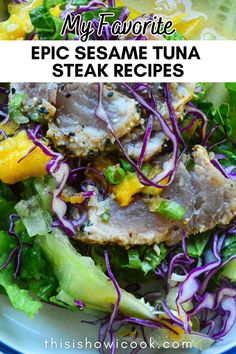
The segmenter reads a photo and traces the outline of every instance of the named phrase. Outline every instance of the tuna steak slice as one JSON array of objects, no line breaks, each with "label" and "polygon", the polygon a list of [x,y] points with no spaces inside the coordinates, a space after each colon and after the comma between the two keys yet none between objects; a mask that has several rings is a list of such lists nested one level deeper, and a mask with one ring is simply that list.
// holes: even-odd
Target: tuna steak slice
[{"label": "tuna steak slice", "polygon": [[[56,101],[57,112],[55,120],[49,123],[49,129],[47,134],[53,141],[55,146],[64,147],[75,156],[87,157],[89,154],[103,151],[106,145],[110,143],[110,135],[104,123],[96,117],[95,112],[98,100],[97,84],[92,84],[84,83],[82,84],[68,84],[61,86],[57,94],[57,103]],[[121,137],[130,132],[136,126],[140,123],[140,114],[135,100],[124,95],[114,90],[110,90],[108,85],[103,85],[103,104],[109,118],[118,137]]]},{"label": "tuna steak slice", "polygon": [[[169,244],[175,244],[182,238],[182,229],[189,235],[199,233],[213,228],[217,225],[223,224],[228,224],[236,214],[236,183],[226,178],[214,167],[210,161],[210,157],[204,148],[200,146],[195,146],[193,154],[195,165],[192,171],[188,171],[183,162],[180,161],[174,182],[161,193],[161,197],[175,201],[185,207],[187,212],[185,220],[180,222],[172,221],[154,212],[150,212],[148,206],[138,197],[133,203],[126,207],[120,207],[117,202],[109,198],[105,201],[99,202],[95,196],[91,202],[88,210],[89,220],[83,228],[83,232],[79,232],[78,239],[88,243],[97,243],[101,244],[112,243],[118,244],[124,246],[158,243],[165,241]],[[103,223],[101,215],[109,207],[111,216],[108,223]]]}]

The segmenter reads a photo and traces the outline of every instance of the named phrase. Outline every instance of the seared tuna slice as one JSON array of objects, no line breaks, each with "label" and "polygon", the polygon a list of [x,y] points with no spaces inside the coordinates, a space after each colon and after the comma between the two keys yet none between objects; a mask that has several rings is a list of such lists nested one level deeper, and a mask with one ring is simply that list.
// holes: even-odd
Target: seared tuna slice
[{"label": "seared tuna slice", "polygon": [[[174,244],[181,240],[183,230],[189,235],[199,233],[213,228],[217,225],[225,225],[229,223],[236,214],[236,182],[225,178],[213,165],[208,154],[204,148],[197,145],[194,149],[193,156],[195,164],[191,171],[187,171],[184,161],[179,163],[178,169],[173,183],[162,192],[160,196],[163,198],[175,201],[186,208],[186,214],[183,221],[173,221],[155,212],[151,212],[148,205],[139,197],[127,207],[120,207],[118,203],[111,198],[104,201],[99,201],[95,196],[90,202],[88,210],[89,220],[83,227],[77,238],[82,241],[90,243],[98,243],[102,244],[113,243],[125,246],[158,243],[165,241],[169,244]],[[102,215],[106,209],[110,209],[110,218],[108,223],[102,222]]]},{"label": "seared tuna slice", "polygon": [[[110,143],[112,139],[106,126],[96,115],[95,112],[98,100],[98,89],[97,84],[92,84],[84,83],[82,84],[68,84],[61,86],[58,92],[56,105],[57,109],[56,119],[49,123],[48,137],[52,139],[55,145],[70,151],[73,155],[87,158],[91,153],[103,151],[106,145]],[[140,114],[138,111],[136,101],[114,90],[111,91],[108,85],[103,85],[103,104],[115,132],[119,138],[130,132],[136,126],[140,123]]]}]

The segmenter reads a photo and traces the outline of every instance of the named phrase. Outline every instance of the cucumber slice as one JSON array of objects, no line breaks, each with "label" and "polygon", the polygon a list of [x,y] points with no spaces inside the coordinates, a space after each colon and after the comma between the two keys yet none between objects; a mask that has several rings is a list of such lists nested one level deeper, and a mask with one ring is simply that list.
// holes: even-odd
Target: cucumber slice
[{"label": "cucumber slice", "polygon": [[[81,256],[73,247],[70,243],[67,237],[58,230],[44,236],[38,236],[37,241],[48,259],[52,264],[60,285],[60,289],[67,295],[63,298],[68,298],[70,302],[77,299],[85,303],[87,307],[99,310],[105,312],[111,312],[117,298],[117,294],[113,284],[109,278],[100,270],[96,266],[93,260],[89,257]],[[131,294],[121,289],[122,297],[121,295],[120,311],[127,316],[135,316],[144,319],[155,319],[155,317],[145,304]]]}]

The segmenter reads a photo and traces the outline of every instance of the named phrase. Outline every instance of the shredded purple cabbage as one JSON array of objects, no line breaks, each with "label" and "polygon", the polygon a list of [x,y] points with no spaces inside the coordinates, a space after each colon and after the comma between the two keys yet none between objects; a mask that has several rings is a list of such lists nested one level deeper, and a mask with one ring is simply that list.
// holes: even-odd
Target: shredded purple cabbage
[{"label": "shredded purple cabbage", "polygon": [[236,181],[236,166],[234,165],[229,166],[224,168],[219,161],[219,160],[223,160],[227,158],[224,154],[216,154],[214,158],[214,159],[211,160],[211,163],[223,174],[225,178],[230,179],[234,181]]},{"label": "shredded purple cabbage", "polygon": [[86,308],[85,304],[81,301],[79,300],[75,300],[74,302],[77,307],[82,310]]},{"label": "shredded purple cabbage", "polygon": [[200,132],[200,137],[203,144],[204,145],[205,145],[207,140],[205,140],[210,138],[208,137],[206,137],[206,131],[208,120],[207,116],[201,111],[191,104],[191,105],[188,106],[186,112],[187,115],[192,115],[193,117],[192,121],[188,127],[182,128],[182,131],[185,131],[191,128],[196,122],[199,118],[202,122]]},{"label": "shredded purple cabbage", "polygon": [[[102,193],[105,198],[109,188],[109,185],[103,172],[94,167],[86,166],[82,166],[71,170],[69,176],[70,180],[73,181],[74,181],[76,176],[79,171],[90,171],[96,174],[103,180],[105,184],[105,188],[102,188]],[[95,184],[93,181],[89,180],[85,180],[81,182],[81,189],[82,187],[84,191],[87,191],[87,187],[84,186],[89,185],[95,186]]]},{"label": "shredded purple cabbage", "polygon": [[[124,83],[123,84],[136,100],[140,104],[154,115],[155,118],[157,118],[162,128],[162,130],[168,139],[172,142],[173,146],[173,150],[171,158],[163,166],[163,171],[155,176],[151,181],[145,178],[144,182],[150,182],[147,184],[160,188],[164,188],[171,184],[173,180],[176,171],[178,160],[178,139],[160,112],[157,111],[156,107],[150,104],[139,94],[130,86]],[[170,180],[164,186],[157,183],[162,181],[167,178]],[[169,99],[168,102],[168,108],[172,110],[172,105]],[[172,115],[172,119],[175,120],[175,116]],[[139,171],[139,175],[143,178]],[[172,123],[172,129],[173,127],[173,122]]]},{"label": "shredded purple cabbage", "polygon": [[[192,317],[197,316],[200,322],[201,332],[214,340],[217,340],[223,337],[229,332],[236,320],[236,308],[235,304],[236,298],[236,290],[233,284],[228,281],[222,282],[220,287],[211,294],[208,290],[208,286],[211,280],[216,273],[232,260],[236,259],[236,255],[233,255],[223,262],[221,253],[227,235],[236,234],[236,229],[235,225],[231,225],[226,229],[219,229],[213,236],[211,254],[203,255],[201,259],[195,259],[189,256],[185,242],[185,236],[183,233],[182,246],[183,252],[179,254],[179,248],[175,247],[171,249],[167,258],[156,270],[156,275],[161,279],[165,281],[167,293],[169,290],[169,282],[172,274],[175,273],[187,275],[185,279],[179,286],[178,294],[176,300],[176,306],[178,313],[178,317],[174,314],[164,301],[160,302],[163,310],[169,317],[172,323],[183,328],[186,333],[191,333],[192,329],[190,323]],[[185,310],[185,306],[190,300],[193,306],[190,310]],[[162,268],[165,263],[169,265],[168,269]]]},{"label": "shredded purple cabbage", "polygon": [[29,128],[27,132],[29,137],[33,142],[37,146],[41,148],[44,153],[53,158],[47,163],[46,168],[49,174],[56,180],[57,184],[56,188],[52,194],[52,209],[57,218],[59,226],[64,230],[69,237],[73,237],[76,233],[76,229],[74,225],[70,220],[66,218],[67,208],[66,204],[60,197],[62,191],[67,181],[69,174],[69,166],[63,162],[63,155],[54,152],[46,146],[36,137],[37,132],[36,130],[36,134],[31,130]]},{"label": "shredded purple cabbage", "polygon": [[27,3],[28,0],[13,0],[14,2],[14,3],[18,4]]},{"label": "shredded purple cabbage", "polygon": [[105,8],[109,7],[102,1],[91,1],[85,6],[79,6],[79,8],[74,11],[73,14],[75,15],[90,11],[97,10],[101,7],[107,7]]},{"label": "shredded purple cabbage", "polygon": [[2,129],[0,129],[0,133],[2,136],[4,140],[8,139],[8,137],[4,130]]},{"label": "shredded purple cabbage", "polygon": [[[157,329],[162,328],[168,329],[175,334],[178,334],[178,332],[174,330],[174,328],[168,325],[168,322],[163,322],[156,320],[147,320],[134,317],[128,317],[122,316],[119,312],[119,307],[121,299],[121,292],[118,284],[112,272],[109,259],[108,251],[106,250],[104,251],[105,261],[106,265],[108,274],[116,290],[117,294],[117,299],[115,304],[111,315],[99,321],[101,324],[99,330],[99,334],[98,338],[100,343],[104,343],[108,333],[110,337],[110,341],[111,349],[110,354],[114,354],[116,352],[115,347],[115,343],[116,339],[115,334],[121,327],[127,325],[132,324],[141,328],[144,341],[147,341],[144,331],[145,327]],[[104,348],[99,349],[101,354],[104,354]],[[154,294],[159,296],[159,292]],[[95,325],[99,322],[94,322]]]},{"label": "shredded purple cabbage", "polygon": [[225,178],[230,179],[230,177],[226,172],[219,162],[216,158],[215,158],[211,160],[211,162],[214,166],[215,167],[222,173]]},{"label": "shredded purple cabbage", "polygon": [[[129,156],[121,142],[114,131],[110,121],[104,108],[102,101],[102,85],[100,82],[98,85],[98,102],[97,107],[95,113],[98,118],[104,123],[111,134],[115,139],[120,149],[129,163],[130,163],[137,173],[142,183],[149,186],[152,186],[163,189],[172,183],[177,168],[178,158],[178,142],[176,137],[163,117],[156,109],[153,105],[148,103],[141,95],[136,92],[134,88],[126,84],[123,84],[132,94],[136,100],[138,102],[144,107],[150,111],[159,121],[162,127],[164,134],[172,141],[173,145],[173,152],[170,160],[166,162],[163,166],[163,171],[155,176],[152,180],[145,176],[139,167]],[[170,180],[164,185],[157,183],[162,181],[167,178]]]}]

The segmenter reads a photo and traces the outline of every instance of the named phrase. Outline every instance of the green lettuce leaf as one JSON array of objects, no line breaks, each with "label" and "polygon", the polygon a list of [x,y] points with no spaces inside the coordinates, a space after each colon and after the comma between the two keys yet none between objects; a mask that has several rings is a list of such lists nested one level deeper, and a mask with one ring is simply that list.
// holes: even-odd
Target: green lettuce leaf
[{"label": "green lettuce leaf", "polygon": [[28,123],[29,121],[28,117],[25,116],[21,111],[22,105],[24,100],[26,96],[24,93],[19,93],[11,96],[11,97],[8,104],[9,114],[10,119],[11,119],[17,123],[19,124]]},{"label": "green lettuce leaf", "polygon": [[226,240],[225,241],[224,246],[221,253],[223,261],[227,260],[229,257],[236,253],[236,234],[232,234],[234,235],[227,236]]},{"label": "green lettuce leaf", "polygon": [[164,36],[165,40],[185,40],[184,36],[180,33],[177,31],[173,34],[168,36],[166,35]]},{"label": "green lettuce leaf", "polygon": [[44,0],[44,7],[49,10],[49,9],[53,8],[53,7],[58,5],[60,6],[66,3],[68,1],[66,0]]},{"label": "green lettuce leaf", "polygon": [[10,300],[12,304],[17,310],[25,312],[29,317],[32,317],[38,312],[42,305],[41,304],[38,300],[34,300],[31,296],[28,290],[24,289],[22,289],[12,280],[12,276],[8,270],[5,270],[0,272],[0,284],[4,289]]},{"label": "green lettuce leaf", "polygon": [[[35,243],[35,239],[29,236],[21,220],[15,221],[15,231],[20,238],[23,244],[23,250],[21,256],[21,263],[20,272],[16,279],[13,279],[13,274],[15,267],[15,259],[13,259],[7,267],[0,271],[0,288],[5,290],[15,308],[25,312],[30,316],[36,313],[41,306],[39,300],[48,301],[53,296],[57,295],[58,282],[55,276],[52,268],[50,264],[44,256],[40,247]],[[5,262],[9,255],[16,247],[18,245],[15,238],[9,236],[7,231],[0,231],[0,266]],[[37,298],[35,301],[31,296],[31,294]]]},{"label": "green lettuce leaf", "polygon": [[[156,267],[160,264],[165,257],[167,253],[167,247],[163,244],[159,244],[157,249],[157,246],[146,246],[134,247],[127,250],[123,247],[113,246],[108,247],[109,253],[111,257],[111,263],[117,273],[123,269],[140,271],[145,275],[151,271],[155,271]],[[91,254],[97,266],[104,271],[106,270],[103,251],[103,247],[94,244],[91,248]]]},{"label": "green lettuce leaf", "polygon": [[204,250],[208,243],[210,236],[211,233],[205,232],[194,236],[188,239],[187,240],[186,245],[187,243],[187,251],[189,255],[190,256],[194,258],[199,258],[203,254]]},{"label": "green lettuce leaf", "polygon": [[63,24],[63,20],[52,15],[51,14],[46,6],[42,5],[41,5],[30,12],[30,15],[31,21],[39,37],[39,39],[44,40],[56,40],[61,39],[61,37],[60,32]]},{"label": "green lettuce leaf", "polygon": [[225,88],[227,89],[229,97],[229,116],[231,127],[231,136],[234,137],[235,137],[236,133],[236,83],[225,83]]}]

